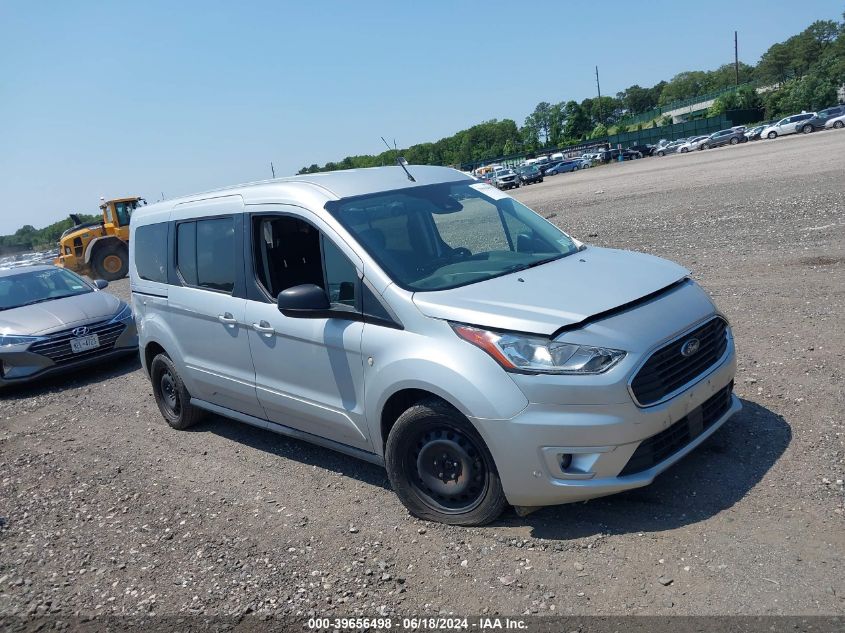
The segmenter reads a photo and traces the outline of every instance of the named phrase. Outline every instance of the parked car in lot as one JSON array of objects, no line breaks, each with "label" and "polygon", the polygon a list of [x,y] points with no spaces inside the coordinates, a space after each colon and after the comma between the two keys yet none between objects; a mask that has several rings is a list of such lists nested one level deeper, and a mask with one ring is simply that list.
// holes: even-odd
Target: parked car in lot
[{"label": "parked car in lot", "polygon": [[138,341],[131,308],[117,297],[102,291],[109,283],[104,281],[91,282],[68,270],[51,265],[34,265],[0,271],[0,380],[0,387],[18,384],[59,372],[76,370],[86,365],[107,362],[117,356],[137,353]]},{"label": "parked car in lot", "polygon": [[545,171],[545,176],[551,176],[572,171],[580,170],[581,166],[581,159],[567,159],[559,162]]},{"label": "parked car in lot", "polygon": [[640,144],[638,145],[634,145],[629,148],[631,150],[640,153],[641,157],[651,156],[655,153],[655,146],[648,144]]},{"label": "parked car in lot", "polygon": [[505,190],[513,188],[518,188],[520,184],[520,180],[518,174],[514,171],[510,169],[504,169],[499,171],[494,172],[494,175],[492,184],[501,190]]},{"label": "parked car in lot", "polygon": [[524,165],[517,170],[521,184],[525,185],[543,182],[543,176],[540,170],[535,165]]},{"label": "parked car in lot", "polygon": [[804,121],[797,127],[797,131],[807,134],[819,130],[824,129],[828,120],[832,118],[836,118],[845,115],[845,105],[839,105],[819,111],[815,116]]},{"label": "parked car in lot", "polygon": [[842,129],[845,125],[845,115],[842,116],[834,117],[828,119],[825,125],[825,129]]},{"label": "parked car in lot", "polygon": [[677,152],[682,153],[686,153],[690,151],[702,149],[701,145],[710,137],[708,136],[699,136],[691,138],[683,143],[678,147]]},{"label": "parked car in lot", "polygon": [[522,513],[539,506],[579,501],[644,486],[701,444],[742,407],[732,392],[736,365],[733,338],[726,319],[684,268],[654,256],[583,245],[508,195],[448,168],[408,165],[413,181],[397,166],[278,179],[152,204],[137,211],[132,222],[130,279],[141,339],[141,359],[162,417],[175,429],[189,428],[209,411],[383,465],[395,492],[413,515],[462,526],[489,523],[510,503]]},{"label": "parked car in lot", "polygon": [[747,140],[759,140],[763,131],[768,125],[760,125],[748,130],[744,134]]},{"label": "parked car in lot", "polygon": [[680,139],[658,147],[655,152],[655,155],[661,157],[678,152],[681,146],[685,144],[687,139]]},{"label": "parked car in lot", "polygon": [[731,129],[726,129],[711,134],[706,140],[701,143],[701,149],[708,149],[728,145],[735,145],[746,142],[748,140],[745,136],[744,131]]},{"label": "parked car in lot", "polygon": [[800,113],[802,114],[793,115],[782,119],[776,123],[767,127],[761,133],[761,138],[773,139],[785,135],[796,133],[801,123],[809,120],[816,116],[816,113]]}]

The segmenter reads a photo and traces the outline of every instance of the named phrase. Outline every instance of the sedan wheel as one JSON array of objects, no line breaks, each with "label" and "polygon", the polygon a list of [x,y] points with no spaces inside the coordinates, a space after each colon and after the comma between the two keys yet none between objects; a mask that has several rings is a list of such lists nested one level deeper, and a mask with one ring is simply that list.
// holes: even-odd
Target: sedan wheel
[{"label": "sedan wheel", "polygon": [[814,129],[812,125],[807,125],[803,126],[802,131],[804,134],[808,134],[814,131]]},{"label": "sedan wheel", "polygon": [[733,145],[735,145],[739,143],[739,139],[736,137],[732,137],[730,140],[730,144]]},{"label": "sedan wheel", "polygon": [[773,131],[772,131],[767,134],[767,138],[770,139],[774,139],[777,137],[777,133]]},{"label": "sedan wheel", "polygon": [[835,123],[834,121],[833,127],[837,129],[842,129],[844,126],[845,128],[845,122],[841,121],[836,121]]}]

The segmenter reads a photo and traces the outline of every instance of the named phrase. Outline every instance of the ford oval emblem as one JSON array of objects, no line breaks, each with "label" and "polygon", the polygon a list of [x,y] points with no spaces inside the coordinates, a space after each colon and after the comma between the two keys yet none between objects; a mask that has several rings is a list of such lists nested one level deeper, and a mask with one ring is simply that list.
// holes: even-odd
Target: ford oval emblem
[{"label": "ford oval emblem", "polygon": [[89,329],[88,327],[82,326],[83,327],[78,327],[72,330],[72,334],[77,337],[81,337],[86,335],[89,334]]},{"label": "ford oval emblem", "polygon": [[691,356],[695,354],[699,351],[700,347],[700,342],[698,338],[693,338],[686,341],[682,346],[680,351],[682,356],[687,357]]}]

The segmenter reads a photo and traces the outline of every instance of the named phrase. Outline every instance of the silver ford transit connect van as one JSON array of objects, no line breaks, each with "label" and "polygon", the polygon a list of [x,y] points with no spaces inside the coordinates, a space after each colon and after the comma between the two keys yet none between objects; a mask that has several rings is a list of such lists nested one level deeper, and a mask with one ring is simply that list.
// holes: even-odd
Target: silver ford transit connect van
[{"label": "silver ford transit connect van", "polygon": [[653,256],[583,245],[505,193],[452,169],[423,166],[393,166],[272,180],[157,203],[137,210],[132,221],[130,276],[142,359],[162,415],[172,427],[184,430],[209,411],[385,465],[395,491],[412,514],[427,519],[468,526],[493,521],[509,503],[522,513],[534,507],[578,501],[643,486],[695,448],[741,408],[732,391],[735,368],[734,343],[727,321],[684,268]]}]

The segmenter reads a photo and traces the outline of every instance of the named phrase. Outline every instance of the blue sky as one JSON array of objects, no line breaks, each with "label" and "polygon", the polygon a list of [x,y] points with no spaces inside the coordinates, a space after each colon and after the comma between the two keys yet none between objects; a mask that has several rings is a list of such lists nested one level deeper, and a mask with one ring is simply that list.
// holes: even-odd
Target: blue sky
[{"label": "blue sky", "polygon": [[74,212],[95,212],[99,196],[141,195],[154,200],[270,176],[269,162],[274,161],[277,175],[293,174],[303,165],[382,151],[381,135],[405,145],[437,139],[488,118],[513,118],[520,124],[538,101],[580,100],[595,93],[594,65],[600,66],[602,94],[613,94],[634,83],[647,86],[687,69],[710,69],[733,60],[733,29],[739,30],[741,60],[753,64],[770,45],[796,33],[816,19],[842,19],[843,0],[805,0],[798,11],[794,2],[710,0],[704,5],[672,0],[581,2],[366,2],[221,2],[0,0],[0,234],[10,233],[25,222],[40,227]]}]

